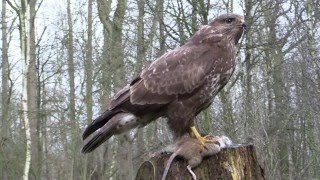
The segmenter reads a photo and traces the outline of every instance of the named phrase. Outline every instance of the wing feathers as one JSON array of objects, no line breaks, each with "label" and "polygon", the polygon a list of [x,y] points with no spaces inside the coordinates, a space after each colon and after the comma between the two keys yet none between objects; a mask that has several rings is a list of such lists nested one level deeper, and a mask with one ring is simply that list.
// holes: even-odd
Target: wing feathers
[{"label": "wing feathers", "polygon": [[144,86],[153,93],[161,94],[174,95],[193,92],[192,91],[196,88],[203,82],[202,80],[208,72],[212,63],[212,59],[208,59],[207,55],[209,51],[209,47],[203,46],[183,46],[173,51],[169,52],[165,55],[159,58],[156,63],[154,63],[148,68],[142,72],[141,77],[143,81]]}]

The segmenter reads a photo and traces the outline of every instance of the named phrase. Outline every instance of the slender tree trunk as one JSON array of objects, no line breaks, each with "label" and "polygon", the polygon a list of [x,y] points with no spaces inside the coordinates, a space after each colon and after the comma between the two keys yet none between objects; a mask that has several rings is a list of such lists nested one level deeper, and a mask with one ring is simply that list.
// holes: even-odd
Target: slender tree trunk
[{"label": "slender tree trunk", "polygon": [[[245,83],[245,121],[245,136],[252,136],[253,134],[253,130],[256,129],[254,125],[254,121],[255,121],[253,113],[253,101],[252,80],[252,71],[253,65],[252,50],[251,48],[253,43],[252,42],[252,31],[250,31],[245,34],[246,35],[245,44],[246,51],[245,60],[245,71],[246,75],[244,81],[245,79],[244,85]],[[251,0],[245,2],[246,15],[245,17],[248,27],[252,26],[253,17],[252,19],[251,13],[252,7],[253,5]]]},{"label": "slender tree trunk", "polygon": [[[9,128],[8,122],[9,102],[10,102],[8,94],[8,81],[9,71],[8,52],[7,31],[6,5],[6,0],[2,0],[2,11],[1,15],[2,33],[2,60],[1,65],[2,75],[1,79],[2,83],[1,100],[1,118],[0,125],[1,127],[0,142],[7,142],[9,138],[8,126]],[[6,166],[7,162],[6,153],[7,153],[5,144],[3,143],[0,147],[2,150],[0,156],[0,175],[4,180],[8,179],[8,175],[6,171]]]},{"label": "slender tree trunk", "polygon": [[29,49],[29,45],[28,41],[26,28],[27,26],[27,7],[28,5],[26,0],[21,0],[21,9],[16,13],[19,13],[20,27],[20,37],[21,51],[21,55],[24,67],[23,68],[23,75],[22,92],[23,90],[22,97],[22,103],[23,119],[25,128],[26,138],[26,159],[24,167],[23,180],[27,180],[29,179],[29,175],[32,155],[32,145],[30,121],[29,117],[28,92],[27,86],[28,84],[28,78],[29,56]]},{"label": "slender tree trunk", "polygon": [[[85,100],[86,108],[87,120],[87,124],[88,124],[92,121],[93,115],[93,101],[92,94],[93,82],[92,55],[92,39],[93,33],[92,26],[93,22],[92,11],[93,0],[89,0],[88,3],[88,27],[87,34],[86,55],[85,64],[86,84],[86,91]],[[89,166],[92,161],[91,159],[93,159],[93,155],[90,154],[85,156],[85,160],[83,174],[83,180],[87,179],[88,175],[88,170],[92,170]]]},{"label": "slender tree trunk", "polygon": [[159,57],[165,53],[166,49],[165,43],[166,41],[165,30],[165,26],[163,22],[164,22],[164,0],[157,0],[157,5],[156,3],[157,9],[157,13],[156,11],[158,17],[159,27],[159,48],[158,57]]},{"label": "slender tree trunk", "polygon": [[112,42],[111,40],[111,36],[109,36],[111,29],[111,20],[109,19],[111,8],[111,2],[113,1],[101,0],[97,0],[98,11],[99,19],[103,25],[103,49],[100,68],[101,73],[101,77],[99,79],[101,87],[101,96],[100,100],[101,108],[103,111],[108,104],[109,98],[109,97],[111,90],[111,75],[112,75],[110,71],[111,70],[110,63],[110,54],[111,50],[109,49],[110,45],[107,45]]},{"label": "slender tree trunk", "polygon": [[121,88],[126,82],[125,78],[124,65],[124,54],[123,50],[124,50],[122,43],[122,32],[123,26],[125,13],[127,6],[127,0],[119,0],[116,9],[114,13],[111,29],[111,30],[107,36],[111,36],[112,43],[109,43],[110,47],[107,49],[110,49],[110,64],[112,75],[114,89]]},{"label": "slender tree trunk", "polygon": [[236,126],[233,113],[232,102],[232,98],[230,97],[230,93],[223,89],[223,90],[220,91],[219,95],[221,100],[222,106],[222,119],[225,125],[224,126],[224,132],[229,136],[231,136],[231,139],[235,138],[235,134],[234,130],[236,129]]},{"label": "slender tree trunk", "polygon": [[[134,77],[138,76],[141,71],[146,59],[146,51],[147,47],[145,46],[146,42],[145,43],[144,28],[144,24],[145,4],[145,0],[140,0],[136,3],[138,3],[138,11],[139,11],[137,27],[137,56],[136,54],[137,59],[137,63],[135,66],[135,73]],[[143,161],[142,153],[143,154],[145,149],[145,145],[143,137],[144,135],[143,130],[144,129],[140,128],[137,131],[137,140],[136,144],[137,148],[136,147],[137,153],[137,159],[134,167],[138,167],[135,165]]]},{"label": "slender tree trunk", "polygon": [[[48,139],[49,139],[47,131],[47,124],[49,115],[47,111],[47,103],[48,103],[46,98],[47,96],[47,92],[45,82],[42,82],[41,86],[42,94],[41,92],[41,97],[42,101],[41,108],[43,110],[43,114],[41,114],[42,122],[41,130],[42,132],[42,139],[43,139],[41,144],[42,144],[44,148],[43,151],[43,160],[45,161],[44,164],[44,173],[43,178],[49,180],[51,179],[50,172],[50,161],[48,160],[49,158],[49,146]],[[40,77],[39,80],[38,82],[40,82]]]},{"label": "slender tree trunk", "polygon": [[28,50],[29,57],[27,77],[28,103],[29,109],[28,113],[30,120],[31,135],[32,145],[32,155],[33,153],[31,164],[31,169],[33,173],[35,179],[41,179],[42,159],[42,146],[40,142],[40,125],[38,113],[39,113],[38,99],[39,97],[38,90],[38,86],[36,58],[36,53],[35,30],[35,22],[36,12],[35,8],[36,4],[36,0],[28,0],[29,6],[29,12],[28,10],[29,16],[28,22],[29,26],[28,37],[29,52]]},{"label": "slender tree trunk", "polygon": [[24,78],[22,88],[23,89],[22,100],[23,119],[26,133],[26,159],[24,167],[23,180],[27,180],[29,179],[29,175],[31,160],[32,155],[31,152],[32,149],[31,136],[30,121],[28,116],[28,112],[27,93],[27,88],[26,86],[27,82],[26,71],[27,73],[26,67],[28,66],[25,66],[24,69]]},{"label": "slender tree trunk", "polygon": [[145,4],[145,0],[140,0],[136,3],[138,3],[138,11],[139,11],[137,27],[137,56],[136,54],[137,59],[137,63],[135,67],[135,75],[133,76],[138,76],[138,75],[142,69],[144,62],[145,64],[146,54],[145,38],[144,33],[144,21],[145,7],[144,9]]},{"label": "slender tree trunk", "polygon": [[[126,82],[125,76],[123,47],[122,42],[122,36],[123,38],[122,32],[125,14],[127,6],[127,0],[119,0],[116,9],[114,13],[111,30],[107,36],[111,36],[112,42],[111,46],[107,49],[111,49],[110,54],[110,64],[112,75],[114,89],[121,88]],[[117,157],[119,164],[118,163],[119,169],[119,175],[120,179],[129,179],[133,176],[132,147],[132,140],[130,140],[129,133],[125,135],[120,135],[119,138],[118,154]]]},{"label": "slender tree trunk", "polygon": [[[111,84],[112,74],[110,71],[111,68],[110,63],[110,51],[112,51],[108,48],[110,47],[109,43],[112,43],[110,35],[109,37],[109,33],[111,30],[111,21],[109,18],[111,10],[111,2],[113,1],[103,0],[97,0],[98,11],[99,19],[103,26],[103,48],[102,57],[100,60],[100,69],[101,75],[99,79],[99,83],[101,87],[100,98],[99,97],[100,101],[101,110],[104,111],[108,104],[110,98],[109,97],[111,93]],[[107,145],[108,142],[103,145],[104,146],[103,151],[97,158],[99,161],[97,169],[98,169],[97,174],[98,179],[106,179],[106,175],[107,175],[106,171],[110,169],[106,169],[108,168],[112,168],[111,166],[107,166],[106,160],[107,161],[111,150],[110,146]]]},{"label": "slender tree trunk", "polygon": [[6,0],[2,0],[2,14],[1,12],[2,20],[1,22],[2,26],[2,57],[2,61],[1,65],[2,73],[2,87],[1,96],[2,100],[1,109],[2,109],[1,114],[1,139],[4,138],[8,138],[8,112],[9,108],[8,89],[8,72],[9,70],[8,53],[7,30],[6,6]]},{"label": "slender tree trunk", "polygon": [[[111,46],[107,45],[112,42],[109,33],[111,30],[111,20],[109,19],[111,8],[111,2],[113,1],[101,0],[97,0],[98,11],[99,19],[103,26],[103,48],[102,57],[100,61],[100,69],[101,75],[99,79],[99,83],[101,87],[100,98],[99,97],[100,101],[101,110],[104,111],[107,106],[109,101],[109,97],[111,93],[111,75],[110,68],[111,70],[109,57],[110,55],[110,49],[107,49]],[[97,158],[99,161],[97,169],[98,169],[97,175],[98,179],[106,179],[106,172],[107,168],[112,168],[109,166],[107,166],[106,161],[108,161],[108,156],[110,152],[111,147],[106,145],[108,142],[103,145],[104,146],[103,151]]]},{"label": "slender tree trunk", "polygon": [[[127,5],[127,0],[119,0],[114,13],[112,22],[109,17],[111,2],[103,0],[98,0],[98,11],[100,20],[104,27],[104,46],[102,64],[102,68],[107,68],[102,71],[102,85],[104,93],[102,94],[104,99],[108,98],[108,95],[112,93],[110,88],[112,83],[114,89],[121,88],[125,81],[124,65],[123,58],[124,60],[122,41],[122,31],[125,13]],[[120,144],[118,153],[119,161],[119,177],[122,177],[122,174],[126,174],[127,178],[131,176],[127,174],[133,172],[129,169],[133,169],[132,164],[132,154],[130,158],[127,156],[128,149],[132,149],[132,144],[125,141],[125,136],[120,136],[119,142],[124,144]],[[103,102],[102,104],[107,104],[107,102]]]},{"label": "slender tree trunk", "polygon": [[71,144],[72,160],[71,167],[72,169],[70,173],[70,179],[79,179],[78,175],[78,163],[77,156],[78,148],[77,150],[78,144],[78,140],[77,136],[78,134],[75,111],[75,74],[74,59],[73,30],[73,26],[71,8],[71,0],[67,0],[67,8],[68,30],[68,36],[67,34],[68,40],[67,44],[68,60],[68,64],[69,86],[69,119],[71,123],[71,132],[72,146]]}]

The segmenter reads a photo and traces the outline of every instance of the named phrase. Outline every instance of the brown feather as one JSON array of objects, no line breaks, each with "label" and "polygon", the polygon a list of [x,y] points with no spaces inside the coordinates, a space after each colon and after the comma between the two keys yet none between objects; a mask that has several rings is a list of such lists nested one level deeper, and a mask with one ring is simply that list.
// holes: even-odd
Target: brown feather
[{"label": "brown feather", "polygon": [[84,134],[85,138],[95,131],[93,138],[85,143],[84,152],[89,152],[97,147],[104,141],[113,135],[138,126],[143,126],[160,117],[163,116],[168,118],[168,124],[176,136],[180,136],[188,132],[197,114],[209,106],[218,92],[224,87],[230,78],[235,68],[236,46],[243,32],[244,23],[243,17],[235,14],[225,14],[218,17],[208,24],[201,27],[184,45],[166,53],[153,62],[150,66],[144,69],[140,75],[116,94],[110,104],[107,115],[98,117],[92,124],[88,126]]}]

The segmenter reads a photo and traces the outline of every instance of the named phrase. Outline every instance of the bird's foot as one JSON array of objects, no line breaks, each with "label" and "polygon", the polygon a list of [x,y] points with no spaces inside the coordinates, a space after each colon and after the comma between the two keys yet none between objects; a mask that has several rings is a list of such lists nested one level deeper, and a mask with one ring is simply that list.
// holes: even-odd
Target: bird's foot
[{"label": "bird's foot", "polygon": [[191,130],[193,134],[199,141],[202,146],[207,149],[206,147],[206,143],[214,143],[218,141],[214,139],[216,138],[211,137],[213,136],[211,135],[207,135],[203,137],[201,136],[195,127],[196,126],[192,126],[191,129]]}]

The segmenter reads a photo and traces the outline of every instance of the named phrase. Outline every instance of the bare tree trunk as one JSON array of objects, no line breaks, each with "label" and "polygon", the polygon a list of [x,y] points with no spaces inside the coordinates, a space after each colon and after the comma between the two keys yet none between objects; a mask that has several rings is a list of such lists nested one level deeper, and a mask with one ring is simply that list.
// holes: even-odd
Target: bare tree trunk
[{"label": "bare tree trunk", "polygon": [[[145,46],[146,42],[145,43],[144,28],[144,24],[145,4],[145,0],[140,0],[137,2],[138,6],[138,11],[139,11],[137,27],[137,56],[136,54],[137,59],[137,63],[135,66],[135,73],[134,77],[138,76],[142,68],[145,63],[146,57],[146,51],[147,47]],[[144,153],[145,147],[143,136],[144,136],[143,130],[144,129],[140,128],[137,131],[136,146],[135,150],[137,150],[136,154],[138,158],[137,159],[134,167],[138,167],[135,165],[139,163],[143,160],[142,154]],[[152,33],[152,28],[151,31]]]},{"label": "bare tree trunk", "polygon": [[[85,70],[86,78],[85,76],[86,82],[86,90],[85,101],[86,107],[87,121],[88,125],[92,120],[93,116],[93,100],[92,95],[93,81],[92,56],[92,37],[93,33],[92,26],[93,22],[92,11],[93,0],[89,0],[88,3],[88,25],[87,36],[86,53],[85,66]],[[82,178],[83,180],[87,179],[88,175],[87,176],[88,170],[91,170],[90,166],[89,166],[92,161],[94,155],[90,154],[89,155],[85,155],[85,160],[83,173]]]},{"label": "bare tree trunk", "polygon": [[26,134],[26,159],[24,167],[23,180],[27,180],[29,179],[29,175],[31,160],[32,155],[31,153],[32,147],[31,138],[30,121],[28,115],[27,90],[26,83],[27,85],[27,79],[26,75],[27,69],[26,71],[27,67],[26,65],[24,68],[24,78],[22,87],[23,91],[22,98],[22,103],[23,117]]},{"label": "bare tree trunk", "polygon": [[38,100],[39,96],[38,91],[38,86],[36,58],[36,53],[35,30],[35,22],[36,12],[35,8],[36,4],[36,0],[28,0],[29,6],[29,20],[28,18],[29,23],[28,40],[29,47],[28,51],[29,55],[28,64],[27,83],[28,95],[28,103],[29,109],[28,113],[30,120],[31,135],[32,145],[32,155],[33,153],[31,164],[31,169],[33,173],[35,179],[41,179],[42,159],[42,146],[40,142],[40,120],[38,115],[39,111]]},{"label": "bare tree trunk", "polygon": [[156,11],[158,17],[159,27],[159,50],[158,54],[159,58],[162,54],[164,54],[166,50],[165,44],[166,40],[165,33],[165,26],[163,22],[164,20],[164,0],[157,0],[157,2],[156,6],[157,12]]},{"label": "bare tree trunk", "polygon": [[6,5],[6,0],[2,0],[2,11],[1,15],[2,33],[2,60],[1,65],[2,75],[1,82],[2,80],[1,105],[1,119],[0,123],[1,128],[0,141],[0,147],[3,151],[0,151],[0,175],[4,180],[8,180],[8,175],[6,171],[6,167],[8,162],[6,156],[7,152],[6,145],[6,143],[9,139],[10,141],[8,129],[9,125],[8,124],[8,120],[9,102],[10,102],[8,94],[8,81],[9,71],[8,52],[7,31]]},{"label": "bare tree trunk", "polygon": [[140,0],[137,2],[138,6],[138,11],[139,11],[137,27],[137,63],[135,66],[135,75],[133,76],[137,76],[140,72],[141,71],[146,58],[146,51],[144,31],[145,30],[144,25],[144,21],[145,7],[144,9],[145,4],[145,0]]},{"label": "bare tree trunk", "polygon": [[[123,58],[124,60],[122,41],[122,32],[125,13],[127,6],[127,0],[119,0],[117,4],[116,9],[114,13],[112,22],[109,17],[111,1],[97,0],[98,5],[99,17],[104,27],[104,39],[105,37],[104,48],[103,63],[107,63],[108,74],[102,74],[102,78],[104,90],[105,91],[110,94],[111,92],[111,84],[113,85],[114,89],[121,88],[125,82],[124,63]],[[128,154],[128,149],[132,149],[132,142],[128,143],[126,139],[125,135],[119,137],[119,142],[120,142],[118,154],[119,161],[119,176],[125,175],[127,177],[132,177],[132,155]],[[112,79],[112,82],[104,82],[108,79]],[[106,96],[106,94],[103,95]]]},{"label": "bare tree trunk", "polygon": [[2,75],[1,79],[2,83],[2,87],[1,98],[2,98],[1,105],[1,133],[1,137],[0,142],[3,138],[7,138],[9,137],[8,132],[8,112],[9,108],[8,83],[9,68],[8,55],[8,51],[7,32],[7,28],[6,7],[6,0],[2,0],[2,11],[1,15],[2,19],[1,23],[2,25],[2,57],[2,61],[1,65]]},{"label": "bare tree trunk", "polygon": [[67,3],[67,9],[68,29],[68,33],[67,35],[68,39],[67,43],[68,59],[68,64],[69,86],[69,118],[71,125],[71,150],[72,156],[71,154],[72,160],[71,167],[72,169],[70,173],[70,179],[79,179],[78,175],[78,163],[77,156],[78,148],[77,150],[78,144],[78,140],[77,136],[78,132],[75,111],[75,74],[74,59],[73,30],[73,26],[71,8],[71,4],[70,0],[68,0]]},{"label": "bare tree trunk", "polygon": [[102,88],[101,92],[101,96],[100,100],[101,108],[102,109],[104,110],[108,103],[111,90],[111,75],[110,68],[111,70],[110,63],[110,57],[109,59],[111,49],[109,49],[110,45],[107,44],[111,43],[111,36],[109,36],[109,32],[111,31],[111,20],[109,19],[111,8],[111,3],[112,1],[101,0],[97,0],[98,10],[99,19],[103,25],[103,49],[100,68],[101,73],[101,77],[99,78],[100,84]]},{"label": "bare tree trunk", "polygon": [[20,40],[21,54],[21,58],[23,62],[23,68],[22,97],[22,102],[23,120],[25,129],[26,137],[26,157],[23,174],[23,180],[27,180],[29,179],[29,175],[32,156],[32,142],[30,122],[29,115],[28,92],[28,81],[29,53],[29,45],[27,35],[27,29],[26,31],[28,17],[26,11],[27,13],[27,9],[28,5],[26,0],[21,0],[21,9],[18,9],[11,4],[11,6],[17,13],[19,17],[20,31]]},{"label": "bare tree trunk", "polygon": [[[252,34],[249,34],[253,31],[249,31],[249,32],[244,35],[246,35],[245,46],[246,50],[245,61],[245,77],[244,81],[245,89],[245,118],[244,122],[245,134],[246,137],[255,135],[251,132],[255,129],[254,123],[255,119],[253,115],[254,114],[253,109],[253,101],[252,80],[252,72],[253,66],[252,49],[250,49],[252,46]],[[245,19],[248,26],[249,27],[251,27],[253,19],[251,15],[251,11],[253,4],[252,5],[252,0],[249,0],[245,2],[246,15]]]},{"label": "bare tree trunk", "polygon": [[[122,32],[125,13],[127,6],[127,0],[119,0],[113,17],[112,28],[111,34],[109,31],[109,36],[111,35],[112,43],[110,49],[111,49],[110,60],[110,67],[112,67],[112,71],[113,83],[115,89],[120,88],[124,85],[126,81],[125,77],[124,68],[124,56],[123,51],[124,49],[122,45]],[[133,177],[133,172],[132,149],[132,140],[130,140],[130,136],[128,132],[126,135],[120,135],[119,138],[118,154],[117,157],[119,164],[118,163],[119,169],[119,175],[120,179],[129,179]]]},{"label": "bare tree trunk", "polygon": [[110,67],[112,67],[111,72],[112,72],[113,84],[115,88],[115,89],[120,88],[126,83],[124,69],[124,54],[123,50],[124,50],[122,43],[122,32],[124,20],[125,13],[127,6],[127,0],[119,0],[117,6],[116,10],[115,10],[112,23],[111,30],[107,36],[111,36],[112,42],[112,44],[108,44],[112,47],[109,47],[110,51]]},{"label": "bare tree trunk", "polygon": [[41,155],[42,157],[41,151],[42,147],[39,143],[40,124],[38,121],[38,114],[39,110],[38,101],[39,96],[37,91],[38,89],[36,64],[36,60],[35,29],[35,20],[36,12],[35,8],[36,4],[36,0],[32,0],[28,1],[24,0],[21,0],[19,8],[12,3],[11,1],[7,1],[12,8],[18,15],[19,19],[20,41],[21,51],[21,55],[23,62],[23,67],[22,102],[23,118],[25,127],[26,135],[26,159],[23,177],[23,179],[29,179],[30,168],[31,166],[32,172],[31,170],[34,179],[41,178]]},{"label": "bare tree trunk", "polygon": [[221,100],[222,106],[222,120],[224,124],[224,131],[227,135],[231,136],[231,139],[235,138],[235,135],[236,125],[233,113],[232,103],[232,99],[230,96],[230,92],[223,89],[219,92],[219,96]]},{"label": "bare tree trunk", "polygon": [[[97,0],[98,12],[100,22],[103,24],[103,48],[102,57],[100,61],[100,69],[101,75],[99,79],[99,83],[101,87],[100,100],[101,110],[104,111],[109,101],[109,97],[111,93],[111,75],[110,68],[111,70],[110,63],[109,55],[110,53],[110,49],[107,49],[111,46],[107,44],[112,43],[110,35],[109,37],[108,35],[111,30],[111,20],[109,19],[111,8],[111,2],[113,1],[101,0]],[[106,171],[107,169],[105,161],[108,161],[107,158],[110,153],[108,152],[112,148],[110,148],[106,145],[108,142],[104,145],[103,152],[96,158],[100,160],[99,161],[97,169],[99,169],[97,176],[100,179],[106,179]],[[111,168],[110,166],[107,167]]]}]

